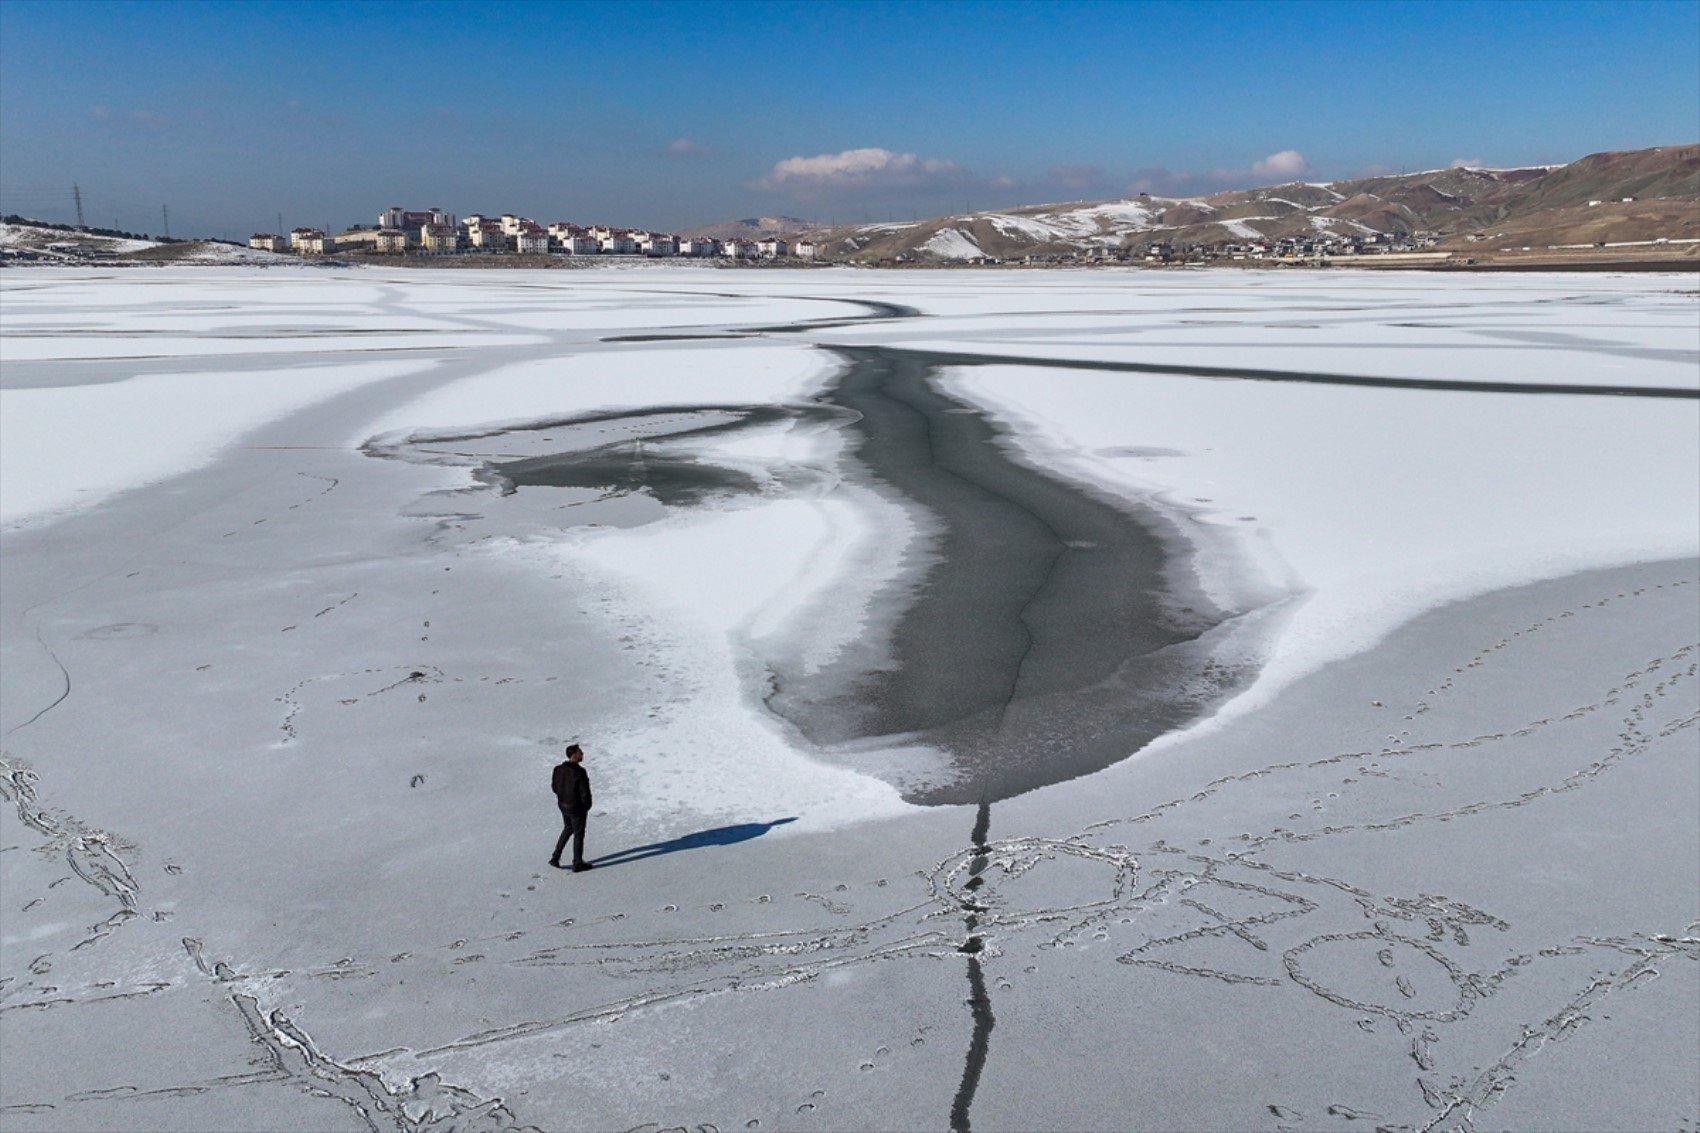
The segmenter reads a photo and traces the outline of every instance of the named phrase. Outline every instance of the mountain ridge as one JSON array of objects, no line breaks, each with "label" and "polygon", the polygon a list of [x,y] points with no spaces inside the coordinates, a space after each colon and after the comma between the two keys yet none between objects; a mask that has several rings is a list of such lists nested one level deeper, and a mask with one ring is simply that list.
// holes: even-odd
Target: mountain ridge
[{"label": "mountain ridge", "polygon": [[1590,154],[1564,165],[1500,169],[1461,167],[1324,182],[1296,182],[1182,198],[1142,195],[1117,200],[1064,202],[953,214],[912,222],[889,222],[798,230],[815,241],[818,258],[856,262],[1127,258],[1143,255],[1155,247],[1210,248],[1267,243],[1386,243],[1415,239],[1440,249],[1493,251],[1528,246],[1572,246],[1700,239],[1700,143]]}]

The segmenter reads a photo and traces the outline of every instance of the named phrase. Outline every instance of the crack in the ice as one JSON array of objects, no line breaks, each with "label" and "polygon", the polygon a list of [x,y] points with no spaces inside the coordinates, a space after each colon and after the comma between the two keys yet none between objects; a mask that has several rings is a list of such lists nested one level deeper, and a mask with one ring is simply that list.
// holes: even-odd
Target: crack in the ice
[{"label": "crack in the ice", "polygon": [[1700,388],[1520,382],[1433,378],[1408,378],[1271,370],[1255,368],[1191,365],[1176,363],[1142,363],[967,352],[945,353],[888,346],[880,349],[912,358],[925,365],[989,365],[1088,370],[1202,378],[1354,386],[1390,389],[1549,395],[1640,397],[1662,399],[1700,399]]},{"label": "crack in the ice", "polygon": [[[983,935],[978,932],[980,904],[965,899],[967,937],[959,950],[966,956],[969,982],[969,1005],[973,1026],[962,1077],[949,1114],[952,1133],[970,1133],[972,1107],[989,1055],[989,1042],[995,1023],[995,1017],[985,983],[980,954],[983,949]],[[983,874],[988,862],[987,841],[990,819],[990,801],[981,800],[971,835],[974,852],[968,870],[970,877],[963,889],[976,892],[983,884]]]}]

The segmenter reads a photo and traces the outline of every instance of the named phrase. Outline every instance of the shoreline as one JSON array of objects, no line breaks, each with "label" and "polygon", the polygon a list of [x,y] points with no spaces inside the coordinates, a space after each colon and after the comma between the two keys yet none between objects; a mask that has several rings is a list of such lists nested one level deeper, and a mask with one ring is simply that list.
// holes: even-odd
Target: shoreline
[{"label": "shoreline", "polygon": [[1493,273],[1606,273],[1667,275],[1700,272],[1700,252],[1687,250],[1664,255],[1544,256],[1540,253],[1501,259],[1494,253],[1447,252],[1445,257],[1405,261],[1378,255],[1336,257],[1324,261],[1215,259],[1192,263],[1149,264],[1137,261],[1099,262],[1001,262],[806,260],[751,262],[681,257],[576,257],[559,254],[490,254],[420,255],[280,256],[275,261],[218,262],[137,257],[62,263],[47,261],[0,261],[0,270],[71,270],[207,268],[215,269],[293,267],[318,269],[491,270],[551,270],[592,271],[694,268],[705,270],[741,272],[849,270],[929,271],[1108,271],[1169,273],[1208,270],[1331,272],[1342,270]]}]

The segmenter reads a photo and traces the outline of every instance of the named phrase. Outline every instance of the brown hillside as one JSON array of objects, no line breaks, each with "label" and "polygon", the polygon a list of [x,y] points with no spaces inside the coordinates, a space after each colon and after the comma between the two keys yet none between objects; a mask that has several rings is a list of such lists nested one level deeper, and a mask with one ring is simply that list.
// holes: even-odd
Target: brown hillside
[{"label": "brown hillside", "polygon": [[1427,232],[1445,240],[1444,247],[1482,251],[1563,244],[1613,244],[1700,238],[1700,143],[1590,155],[1566,166],[1508,170],[1453,168],[1316,185],[1297,183],[1213,194],[1202,199],[1139,198],[1116,202],[1075,202],[935,218],[917,223],[849,226],[814,232],[821,258],[861,261],[963,259],[982,254],[996,258],[1095,256],[1116,251],[1139,253],[1155,244],[1180,249],[1244,242],[1250,232],[1272,239],[1385,234],[1400,237]]}]

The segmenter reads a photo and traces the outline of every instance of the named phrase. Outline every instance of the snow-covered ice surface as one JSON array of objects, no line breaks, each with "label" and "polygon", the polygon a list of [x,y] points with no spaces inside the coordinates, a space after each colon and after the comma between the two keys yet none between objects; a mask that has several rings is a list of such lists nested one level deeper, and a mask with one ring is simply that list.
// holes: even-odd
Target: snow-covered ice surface
[{"label": "snow-covered ice surface", "polygon": [[146,374],[113,383],[0,389],[0,523],[9,528],[94,504],[108,496],[207,464],[236,437],[264,423],[366,383],[421,371],[428,362],[372,362],[281,370],[247,369],[237,373]]},{"label": "snow-covered ice surface", "polygon": [[[0,278],[0,501],[6,517],[0,627],[0,1114],[7,1129],[1238,1128],[1693,1128],[1700,1024],[1700,697],[1700,310],[1691,281],[1672,277],[1078,272],[731,272],[683,266],[607,272],[7,270]],[[559,825],[545,777],[567,741],[582,741],[596,789],[587,875],[543,865]]]}]

